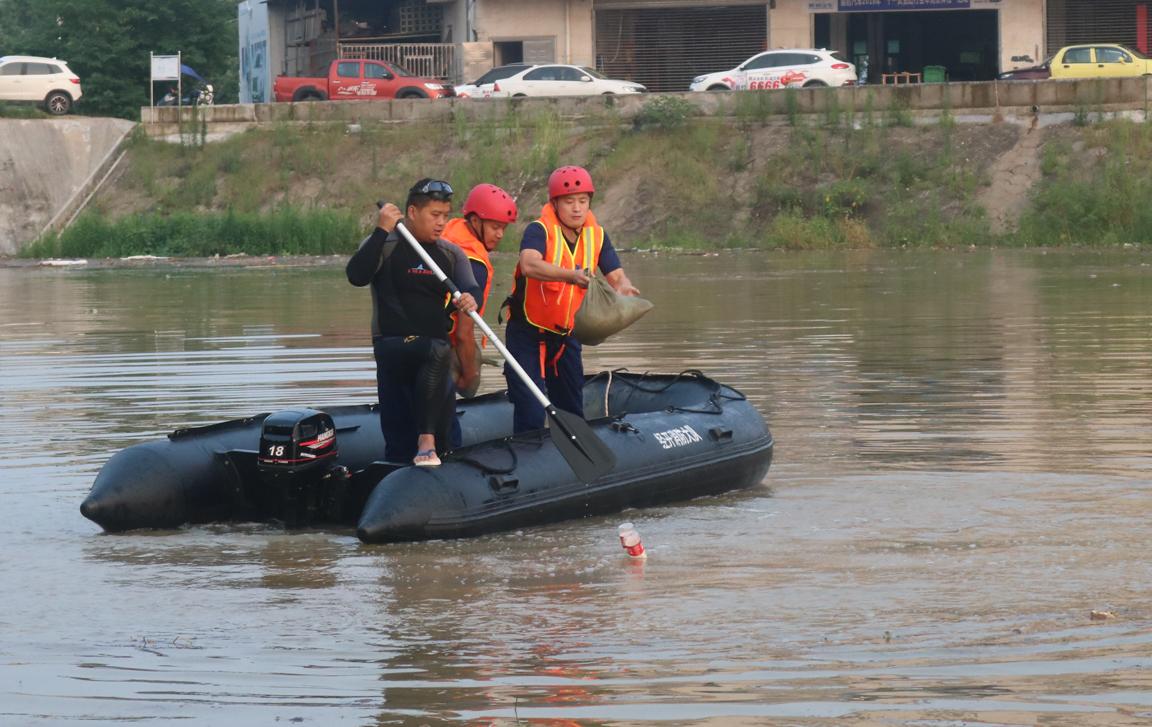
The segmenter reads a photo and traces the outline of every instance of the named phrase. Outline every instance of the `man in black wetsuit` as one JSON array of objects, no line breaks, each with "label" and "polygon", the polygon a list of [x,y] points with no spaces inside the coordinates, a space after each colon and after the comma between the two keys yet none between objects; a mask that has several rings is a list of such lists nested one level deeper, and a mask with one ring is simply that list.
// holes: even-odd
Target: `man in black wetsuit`
[{"label": "man in black wetsuit", "polygon": [[452,410],[448,400],[453,396],[450,372],[451,347],[449,341],[451,301],[445,287],[394,228],[402,218],[408,230],[463,294],[454,306],[465,313],[477,310],[476,297],[480,292],[467,258],[461,249],[440,237],[450,218],[452,189],[446,182],[423,178],[409,190],[405,215],[391,202],[382,206],[376,229],[363,241],[346,266],[347,279],[355,286],[370,285],[373,299],[372,333],[376,364],[381,427],[385,438],[385,458],[392,462],[412,461],[416,466],[439,466],[437,446],[447,447]]}]

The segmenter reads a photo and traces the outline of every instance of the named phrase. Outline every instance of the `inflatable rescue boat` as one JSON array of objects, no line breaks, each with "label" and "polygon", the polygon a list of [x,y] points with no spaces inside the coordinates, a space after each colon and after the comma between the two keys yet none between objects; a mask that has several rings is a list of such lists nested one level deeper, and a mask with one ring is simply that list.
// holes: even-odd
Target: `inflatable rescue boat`
[{"label": "inflatable rescue boat", "polygon": [[772,460],[773,439],[762,417],[741,393],[694,371],[677,374],[639,374],[617,371],[587,376],[583,399],[589,428],[614,460],[610,470],[589,482],[577,475],[552,437],[557,428],[511,435],[512,408],[503,391],[457,402],[464,445],[445,456],[441,467],[428,468],[378,461],[385,449],[375,405],[288,410],[173,432],[166,439],[138,444],[118,452],[103,465],[80,511],[108,532],[212,522],[278,522],[287,527],[355,526],[359,539],[370,543],[465,537],[688,499],[759,485]]}]

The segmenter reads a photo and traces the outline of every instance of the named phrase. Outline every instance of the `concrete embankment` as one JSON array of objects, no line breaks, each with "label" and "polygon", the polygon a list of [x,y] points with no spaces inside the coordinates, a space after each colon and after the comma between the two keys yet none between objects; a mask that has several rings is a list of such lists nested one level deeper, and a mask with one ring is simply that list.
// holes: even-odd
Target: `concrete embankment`
[{"label": "concrete embankment", "polygon": [[136,124],[120,119],[75,117],[64,119],[0,119],[0,255],[11,255],[46,230],[64,225],[81,207],[119,156],[119,148]]}]

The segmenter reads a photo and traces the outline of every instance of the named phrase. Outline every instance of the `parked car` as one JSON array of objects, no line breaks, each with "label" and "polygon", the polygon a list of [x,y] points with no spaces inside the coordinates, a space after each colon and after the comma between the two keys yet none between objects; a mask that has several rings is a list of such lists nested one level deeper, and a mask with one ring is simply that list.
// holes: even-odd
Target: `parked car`
[{"label": "parked car", "polygon": [[1049,57],[1040,65],[1010,70],[1000,73],[997,78],[999,80],[1045,80],[1051,77],[1050,63],[1053,58]]},{"label": "parked car", "polygon": [[395,98],[432,98],[455,96],[454,88],[438,79],[416,76],[399,65],[383,61],[364,59],[338,59],[331,61],[327,77],[296,77],[280,76],[275,79],[273,85],[274,99],[279,102],[290,101],[295,102],[325,100],[365,100]]},{"label": "parked car", "polygon": [[757,90],[796,87],[844,86],[855,84],[857,80],[856,67],[838,57],[835,52],[824,49],[777,49],[756,54],[734,69],[697,76],[690,85],[689,91]]},{"label": "parked car", "polygon": [[478,79],[475,84],[468,84],[464,91],[471,97],[574,96],[627,94],[646,93],[646,87],[635,82],[608,78],[593,69],[579,66],[558,64],[514,65],[495,68],[490,73],[500,72],[496,77]]},{"label": "parked car", "polygon": [[36,103],[55,115],[67,114],[82,95],[80,80],[77,75],[70,70],[65,62],[54,58],[12,55],[0,57],[0,101],[30,102]]},{"label": "parked car", "polygon": [[455,92],[458,97],[466,98],[471,97],[483,97],[481,87],[488,86],[491,93],[491,86],[496,82],[531,67],[529,64],[517,63],[495,67],[485,73],[476,80],[466,84],[462,84],[455,87]]},{"label": "parked car", "polygon": [[1135,50],[1116,44],[1081,44],[1062,48],[1053,55],[1050,63],[1051,77],[1055,79],[1074,78],[1092,78],[1135,77],[1152,75],[1152,60]]}]

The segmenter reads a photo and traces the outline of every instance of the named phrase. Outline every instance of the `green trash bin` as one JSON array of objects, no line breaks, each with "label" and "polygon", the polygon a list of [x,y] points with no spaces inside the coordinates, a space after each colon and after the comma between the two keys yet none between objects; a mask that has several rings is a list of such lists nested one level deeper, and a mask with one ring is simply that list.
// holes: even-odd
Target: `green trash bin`
[{"label": "green trash bin", "polygon": [[937,65],[924,66],[923,73],[923,83],[944,83],[947,79],[947,74],[946,67]]}]

